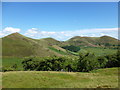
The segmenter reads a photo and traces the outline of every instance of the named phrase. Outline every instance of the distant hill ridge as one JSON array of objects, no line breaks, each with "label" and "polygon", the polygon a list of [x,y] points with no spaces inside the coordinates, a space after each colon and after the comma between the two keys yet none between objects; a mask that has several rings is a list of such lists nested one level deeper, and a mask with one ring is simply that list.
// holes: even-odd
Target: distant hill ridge
[{"label": "distant hill ridge", "polygon": [[[82,38],[85,38],[88,39],[88,38],[91,38],[91,39],[104,38],[105,39],[119,40],[115,38],[106,35],[100,37],[87,37],[87,36],[85,36],[83,37],[83,36],[75,36],[71,38],[69,40],[80,38],[82,39]],[[6,36],[5,37],[27,37],[17,32],[16,33],[13,33]],[[46,39],[46,40],[54,40],[54,41],[59,41],[55,39],[50,37],[49,38],[42,38],[42,39]],[[28,36],[27,38],[29,38]],[[4,37],[3,37],[4,38]],[[31,38],[32,39],[32,38]],[[38,39],[37,40],[38,40]],[[68,40],[67,41],[68,41]]]},{"label": "distant hill ridge", "polygon": [[118,39],[116,39],[112,37],[108,36],[94,37],[86,37],[76,36],[66,41],[67,42],[70,44],[78,46],[81,45],[92,46],[105,45],[109,44],[110,45],[118,45]]},{"label": "distant hill ridge", "polygon": [[[97,47],[110,46],[114,46],[118,45],[118,40],[114,38],[109,36],[95,37],[84,37],[78,36],[72,37],[72,38],[68,40],[63,42],[64,41],[59,41],[55,39],[51,38],[35,39],[30,38],[25,36],[18,33],[15,33],[11,34],[2,38],[2,50],[3,56],[18,56],[22,57],[27,56],[50,56],[55,55],[59,56],[63,55],[61,53],[66,53],[67,56],[67,54],[63,48],[60,47],[71,45],[78,46],[86,46]],[[57,50],[62,50],[60,54]]]},{"label": "distant hill ridge", "polygon": [[56,55],[60,55],[60,54],[53,51],[48,48],[50,46],[47,42],[45,38],[44,40],[42,39],[35,39],[29,38],[18,33],[15,33],[11,34],[2,38],[2,55],[5,56],[17,56],[21,57],[28,56],[44,56],[42,57],[47,56]]}]

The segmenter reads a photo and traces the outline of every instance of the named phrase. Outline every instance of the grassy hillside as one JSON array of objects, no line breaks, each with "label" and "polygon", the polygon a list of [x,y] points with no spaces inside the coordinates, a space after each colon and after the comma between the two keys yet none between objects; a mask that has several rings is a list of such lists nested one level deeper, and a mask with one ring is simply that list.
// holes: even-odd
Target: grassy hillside
[{"label": "grassy hillside", "polygon": [[[3,60],[5,56],[10,57],[19,57],[34,56],[38,56],[42,57],[49,56],[57,55],[55,56],[72,55],[76,55],[79,53],[67,50],[61,47],[65,47],[71,45],[79,47],[86,50],[87,49],[83,47],[91,48],[90,52],[93,51],[95,52],[93,53],[103,53],[100,55],[111,52],[116,50],[111,49],[105,49],[107,50],[102,49],[100,49],[104,51],[100,51],[99,47],[100,48],[103,47],[110,48],[111,45],[114,49],[118,43],[118,40],[114,38],[108,36],[98,37],[83,37],[77,36],[72,38],[67,41],[61,42],[56,40],[52,38],[35,39],[29,38],[22,35],[18,33],[14,33],[2,38],[2,52]],[[93,47],[98,47],[98,49],[97,49]],[[88,48],[87,50],[89,51]]]},{"label": "grassy hillside", "polygon": [[72,38],[65,42],[66,44],[67,46],[67,44],[72,45],[78,46],[82,46],[87,47],[85,46],[97,47],[110,46],[111,46],[115,45],[113,46],[118,45],[118,40],[114,38],[108,36],[96,37],[84,37],[76,36]]},{"label": "grassy hillside", "polygon": [[65,42],[71,45],[80,46],[96,46],[94,44],[96,41],[97,37],[84,37],[77,36],[73,37],[67,41]]},{"label": "grassy hillside", "polygon": [[62,72],[44,71],[22,71],[4,72],[2,73],[3,77],[3,83],[2,81],[3,87],[4,88],[117,88],[118,86],[118,68],[105,68],[107,69],[102,69],[91,71],[90,73],[74,72]]},{"label": "grassy hillside", "polygon": [[[96,53],[94,54],[97,56],[109,54],[112,54],[116,52],[117,50],[118,49],[108,48],[110,47],[105,48],[101,45],[103,44],[108,43],[112,43],[117,44],[117,40],[111,37],[106,36],[100,37],[82,37],[78,36],[74,37],[67,41],[61,42],[56,40],[52,38],[34,39],[26,37],[18,33],[14,33],[12,34],[2,38],[2,53],[3,59],[2,57],[3,64],[1,64],[5,67],[10,67],[15,64],[19,65],[18,66],[18,69],[21,69],[21,63],[22,57],[31,56],[37,56],[41,57],[52,56],[57,55],[55,56],[60,56],[69,55],[69,57],[77,56],[79,52],[83,52],[83,51],[88,52]],[[70,45],[74,45],[78,47],[80,47],[80,51],[78,52],[74,52],[67,50],[64,49],[63,46],[68,46]],[[95,43],[102,43],[100,46],[96,45]]]},{"label": "grassy hillside", "polygon": [[[12,34],[2,38],[2,48],[3,48],[2,50],[3,56],[13,56],[17,57],[32,56],[42,56],[40,57],[55,55],[60,55],[60,54],[53,51],[48,48],[48,47],[50,43],[50,42],[45,41],[47,40],[38,40],[29,38],[22,35],[18,33],[14,33]],[[55,39],[54,42],[55,44]],[[56,42],[58,42],[57,40]]]},{"label": "grassy hillside", "polygon": [[40,39],[38,40],[43,41],[44,44],[46,42],[47,45],[61,45],[63,43],[52,38],[42,38],[44,39]]},{"label": "grassy hillside", "polygon": [[107,45],[107,44],[110,45],[118,45],[118,40],[112,37],[108,36],[104,36],[100,37],[98,41],[96,42],[100,44]]},{"label": "grassy hillside", "polygon": [[81,48],[82,49],[78,52],[84,52],[82,51],[94,53],[96,56],[101,56],[108,55],[112,54],[111,55],[117,52],[118,49],[107,48],[95,47],[85,47]]},{"label": "grassy hillside", "polygon": [[22,63],[23,58],[13,57],[4,57],[2,60],[2,66],[6,68],[10,68],[14,65],[17,64],[17,70],[23,70],[23,67],[21,61]]}]

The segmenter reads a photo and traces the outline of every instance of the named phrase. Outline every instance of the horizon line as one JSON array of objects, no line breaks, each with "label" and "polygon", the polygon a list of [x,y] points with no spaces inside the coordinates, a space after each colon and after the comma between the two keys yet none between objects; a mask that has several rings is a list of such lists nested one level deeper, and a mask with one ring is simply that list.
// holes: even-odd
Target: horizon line
[{"label": "horizon line", "polygon": [[[24,36],[28,38],[39,40],[37,39],[39,38],[34,38],[30,37],[22,34],[18,32],[14,32],[14,33],[9,34],[0,38],[1,39],[10,35],[17,34]],[[92,38],[93,37],[94,38],[93,36],[84,36],[76,35],[78,36],[73,36],[70,38],[66,40],[62,40],[65,41],[69,40],[75,37],[85,37]],[[107,35],[104,35],[100,36],[96,37],[98,36],[94,37],[97,38],[104,37],[105,36],[113,38],[119,40],[119,38],[117,38]],[[45,39],[50,38],[58,41],[62,41],[60,40],[58,40],[52,37],[48,37],[44,38],[40,38],[38,39]]]}]

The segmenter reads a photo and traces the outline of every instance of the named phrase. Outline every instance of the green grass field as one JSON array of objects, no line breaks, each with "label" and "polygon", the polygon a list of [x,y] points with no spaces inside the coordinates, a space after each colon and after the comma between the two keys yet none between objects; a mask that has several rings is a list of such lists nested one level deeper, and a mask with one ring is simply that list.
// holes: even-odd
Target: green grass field
[{"label": "green grass field", "polygon": [[112,49],[106,48],[106,49],[98,47],[85,47],[81,49],[82,52],[85,51],[93,53],[97,56],[108,55],[108,54],[112,54],[116,53],[118,49]]},{"label": "green grass field", "polygon": [[3,66],[7,68],[11,67],[12,65],[17,64],[17,68],[18,70],[22,70],[22,64],[21,63],[23,58],[11,57],[3,57],[2,60],[2,66]]},{"label": "green grass field", "polygon": [[52,47],[47,47],[50,49],[58,53],[63,55],[67,55],[68,54],[60,50],[58,50]]},{"label": "green grass field", "polygon": [[102,69],[91,71],[90,73],[76,72],[64,72],[46,71],[22,71],[4,72],[2,73],[3,77],[3,83],[2,81],[3,88],[117,88],[118,86],[118,68],[105,68],[107,69]]}]

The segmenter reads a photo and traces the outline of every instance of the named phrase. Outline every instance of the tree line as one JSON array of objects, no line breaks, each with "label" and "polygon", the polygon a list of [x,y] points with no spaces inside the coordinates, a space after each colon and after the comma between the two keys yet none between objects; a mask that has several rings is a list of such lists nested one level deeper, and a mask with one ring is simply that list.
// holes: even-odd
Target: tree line
[{"label": "tree line", "polygon": [[[23,70],[26,71],[57,71],[74,72],[88,72],[95,69],[106,68],[116,67],[120,67],[120,51],[117,52],[117,53],[110,55],[100,56],[96,56],[92,53],[89,52],[79,53],[79,56],[75,58],[71,57],[64,57],[66,56],[62,57],[63,56],[59,57],[57,56],[47,57],[28,57],[24,58],[22,62],[21,62],[23,66]],[[13,71],[17,70],[17,64],[14,64],[15,65],[11,66],[11,68],[7,69],[9,68],[2,68],[2,70],[3,72],[8,71]]]},{"label": "tree line", "polygon": [[108,55],[96,57],[95,55],[89,52],[85,53],[80,53],[78,58],[64,57],[60,57],[56,56],[50,57],[39,58],[33,57],[26,58],[22,61],[23,67],[26,72],[26,70],[43,71],[60,71],[75,72],[88,72],[95,69],[103,68],[118,67],[120,66],[120,51],[118,51],[118,52],[112,55]]}]

